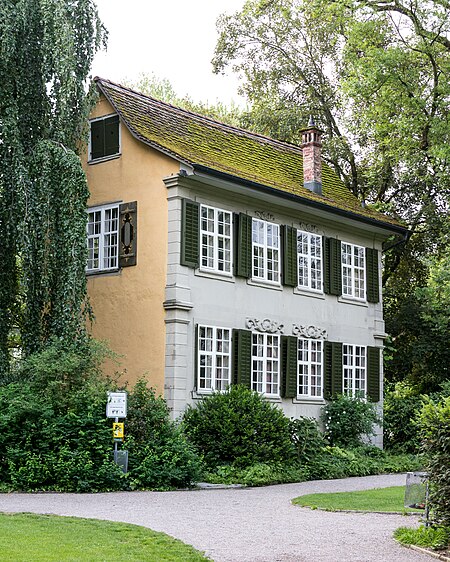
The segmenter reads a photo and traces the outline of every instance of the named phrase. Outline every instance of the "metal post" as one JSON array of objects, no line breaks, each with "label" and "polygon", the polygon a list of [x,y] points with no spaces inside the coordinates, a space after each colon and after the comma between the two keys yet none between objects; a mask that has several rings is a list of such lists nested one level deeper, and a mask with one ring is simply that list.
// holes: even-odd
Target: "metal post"
[{"label": "metal post", "polygon": [[[117,464],[117,459],[118,443],[116,439],[114,437],[114,460]],[[115,419],[115,423],[118,423],[119,418],[117,416]]]}]

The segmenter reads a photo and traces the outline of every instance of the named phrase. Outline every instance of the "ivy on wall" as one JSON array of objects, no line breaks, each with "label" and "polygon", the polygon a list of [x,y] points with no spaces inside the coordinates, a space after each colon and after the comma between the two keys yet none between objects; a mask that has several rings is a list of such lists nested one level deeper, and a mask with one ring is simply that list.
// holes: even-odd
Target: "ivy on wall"
[{"label": "ivy on wall", "polygon": [[18,344],[26,354],[38,350],[52,335],[70,341],[84,336],[84,317],[86,290],[84,270],[86,258],[85,233],[88,190],[77,152],[83,138],[83,127],[93,100],[93,92],[86,92],[88,74],[95,53],[106,42],[106,33],[98,17],[96,6],[92,0],[3,0],[0,4],[0,323],[0,371],[7,370],[11,360],[11,345]]}]

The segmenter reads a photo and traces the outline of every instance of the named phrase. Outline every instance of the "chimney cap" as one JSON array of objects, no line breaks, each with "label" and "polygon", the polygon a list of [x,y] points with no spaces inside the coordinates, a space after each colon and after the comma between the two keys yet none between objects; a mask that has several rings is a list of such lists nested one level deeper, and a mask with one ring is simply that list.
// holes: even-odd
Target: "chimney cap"
[{"label": "chimney cap", "polygon": [[320,133],[324,133],[324,131],[318,127],[316,125],[312,114],[311,114],[309,119],[308,126],[301,129],[300,128],[300,132],[306,132],[312,130],[316,131]]}]

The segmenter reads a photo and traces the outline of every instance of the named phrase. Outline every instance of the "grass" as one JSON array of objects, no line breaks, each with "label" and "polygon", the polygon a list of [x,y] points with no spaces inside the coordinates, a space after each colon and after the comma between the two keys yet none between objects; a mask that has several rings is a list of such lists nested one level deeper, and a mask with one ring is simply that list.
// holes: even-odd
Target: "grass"
[{"label": "grass", "polygon": [[423,527],[424,526],[414,529],[402,527],[394,531],[394,538],[403,544],[421,546],[419,547],[431,548],[435,550],[444,550],[450,548],[450,528],[443,528]]},{"label": "grass", "polygon": [[405,489],[403,485],[397,487],[381,488],[362,491],[337,493],[319,494],[311,494],[298,497],[293,500],[292,503],[300,506],[331,511],[347,510],[369,512],[396,512],[403,513],[410,512],[423,513],[423,511],[404,507],[404,497]]},{"label": "grass", "polygon": [[104,561],[129,562],[145,560],[163,562],[197,562],[209,560],[194,548],[164,534],[135,525],[89,519],[28,514],[0,514],[0,543],[1,561],[28,562],[32,560],[36,562],[68,562],[100,562]]}]

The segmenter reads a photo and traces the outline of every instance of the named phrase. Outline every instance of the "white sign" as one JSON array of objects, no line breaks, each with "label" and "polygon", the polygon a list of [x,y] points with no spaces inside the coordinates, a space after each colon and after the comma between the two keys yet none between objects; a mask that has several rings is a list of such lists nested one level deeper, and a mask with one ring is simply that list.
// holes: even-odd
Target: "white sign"
[{"label": "white sign", "polygon": [[108,398],[106,408],[106,416],[109,418],[125,418],[127,414],[127,392],[108,392]]}]

